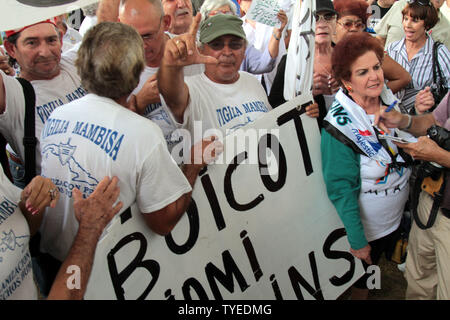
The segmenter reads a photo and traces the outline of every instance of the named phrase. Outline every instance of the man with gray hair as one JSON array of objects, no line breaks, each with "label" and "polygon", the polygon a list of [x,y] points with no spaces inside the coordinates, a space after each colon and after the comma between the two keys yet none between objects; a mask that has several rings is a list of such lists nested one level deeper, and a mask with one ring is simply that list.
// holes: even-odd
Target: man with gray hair
[{"label": "man with gray hair", "polygon": [[187,32],[193,20],[193,8],[191,0],[161,0],[164,11],[165,14],[170,16],[170,23],[168,31],[174,35],[179,35]]},{"label": "man with gray hair", "polygon": [[[160,91],[178,124],[193,134],[195,121],[201,121],[203,132],[208,129],[219,129],[226,133],[229,129],[233,130],[255,120],[260,116],[271,110],[264,89],[257,79],[245,72],[239,71],[240,66],[244,58],[246,46],[246,38],[242,25],[242,20],[234,15],[216,15],[208,18],[200,24],[201,15],[198,13],[188,33],[174,38],[167,42],[164,55],[158,75],[158,83]],[[197,63],[205,63],[205,73],[184,78],[183,67]],[[196,37],[199,26],[201,47],[197,50]],[[200,140],[194,136],[194,141]]]},{"label": "man with gray hair", "polygon": [[[162,4],[160,0],[101,0],[97,14],[99,21],[119,21],[135,28],[141,36],[144,45],[145,59],[146,65],[140,77],[140,82],[132,94],[136,96],[136,108],[138,113],[155,122],[162,130],[170,151],[180,141],[178,137],[172,135],[176,127],[168,109],[164,102],[160,96],[157,84],[156,74],[159,68],[163,55],[166,42],[171,38],[167,32],[171,23],[171,16],[164,13]],[[203,72],[200,65],[186,68],[185,73],[189,75]]]},{"label": "man with gray hair", "polygon": [[203,161],[179,168],[169,154],[161,130],[152,122],[127,109],[127,98],[138,83],[139,76],[144,67],[144,51],[141,36],[131,27],[121,23],[102,22],[90,29],[86,34],[79,50],[76,66],[84,86],[90,93],[82,98],[59,108],[52,113],[42,133],[42,174],[52,179],[58,188],[61,195],[57,207],[47,210],[41,229],[43,235],[41,246],[43,251],[47,252],[61,262],[65,259],[78,229],[78,223],[74,216],[72,191],[76,186],[87,198],[104,175],[115,176],[119,179],[120,194],[119,199],[124,205],[125,209],[136,203],[149,228],[158,234],[165,235],[169,233],[181,217],[190,203],[192,187],[200,170],[206,165]]}]

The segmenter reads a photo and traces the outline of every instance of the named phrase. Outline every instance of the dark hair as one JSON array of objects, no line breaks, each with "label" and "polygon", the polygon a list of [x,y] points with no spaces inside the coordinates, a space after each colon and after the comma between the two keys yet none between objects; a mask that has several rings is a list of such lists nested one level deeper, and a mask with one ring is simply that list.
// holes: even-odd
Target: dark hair
[{"label": "dark hair", "polygon": [[[20,33],[16,33],[6,38],[5,40],[15,46],[16,46],[17,41],[18,37],[19,39]],[[17,60],[12,57],[8,55],[9,59],[8,63],[9,63],[11,67],[16,68],[18,67]]]},{"label": "dark hair", "polygon": [[409,15],[413,18],[419,19],[424,21],[424,26],[427,31],[435,26],[439,20],[438,13],[437,9],[430,3],[430,5],[422,5],[417,2],[408,3],[402,11],[402,16]]},{"label": "dark hair", "polygon": [[347,35],[334,47],[332,55],[332,69],[334,78],[342,85],[342,80],[349,81],[351,76],[351,66],[358,58],[367,52],[372,51],[375,53],[380,63],[383,61],[384,53],[384,49],[378,40],[366,32],[360,32],[356,33],[351,33]]},{"label": "dark hair", "polygon": [[338,14],[338,19],[344,16],[349,15],[353,15],[357,16],[361,19],[363,23],[367,25],[367,21],[370,15],[368,11],[369,4],[364,0],[334,0],[333,2],[335,10]]}]

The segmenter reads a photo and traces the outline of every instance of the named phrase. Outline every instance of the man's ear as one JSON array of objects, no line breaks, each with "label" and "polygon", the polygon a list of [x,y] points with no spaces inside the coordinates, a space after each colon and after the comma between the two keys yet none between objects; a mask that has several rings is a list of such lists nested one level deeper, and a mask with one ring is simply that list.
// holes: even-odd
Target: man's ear
[{"label": "man's ear", "polygon": [[10,56],[15,59],[16,57],[16,49],[17,49],[15,45],[6,40],[4,42],[4,46],[9,56]]}]

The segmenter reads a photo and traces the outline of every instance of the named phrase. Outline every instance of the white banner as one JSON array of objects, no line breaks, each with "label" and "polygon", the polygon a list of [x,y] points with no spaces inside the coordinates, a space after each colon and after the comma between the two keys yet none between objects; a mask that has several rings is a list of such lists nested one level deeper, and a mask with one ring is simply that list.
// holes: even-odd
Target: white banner
[{"label": "white banner", "polygon": [[[342,223],[327,196],[321,170],[320,135],[317,121],[304,114],[302,106],[309,104],[312,97],[301,96],[275,109],[244,129],[250,143],[244,143],[245,139],[234,139],[245,134],[241,131],[227,136],[224,143],[224,158],[235,158],[225,164],[211,164],[200,174],[193,192],[193,204],[169,236],[162,237],[149,231],[138,209],[133,206],[130,217],[123,213],[117,217],[97,247],[95,260],[85,299],[174,299],[178,300],[217,299],[336,299],[363,274],[362,264],[349,253],[349,246]],[[267,136],[272,138],[267,145]]]},{"label": "white banner", "polygon": [[3,31],[20,28],[50,18],[79,9],[88,5],[98,2],[100,0],[1,0],[0,23],[0,31]]},{"label": "white banner", "polygon": [[284,98],[288,101],[299,95],[306,93],[310,93],[312,90],[314,59],[315,39],[315,21],[314,16],[316,0],[299,0],[295,3],[292,27],[292,31],[287,56],[285,72]]}]

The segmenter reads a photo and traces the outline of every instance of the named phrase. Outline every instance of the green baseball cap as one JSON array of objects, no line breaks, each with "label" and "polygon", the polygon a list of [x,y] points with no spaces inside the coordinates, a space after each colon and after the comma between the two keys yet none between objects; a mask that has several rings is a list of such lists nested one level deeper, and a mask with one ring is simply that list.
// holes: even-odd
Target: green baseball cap
[{"label": "green baseball cap", "polygon": [[234,35],[244,39],[246,39],[246,35],[243,29],[242,24],[242,20],[236,16],[232,15],[223,14],[219,14],[208,18],[201,23],[200,28],[200,39],[199,39],[201,43],[208,43],[217,38],[224,35]]}]

